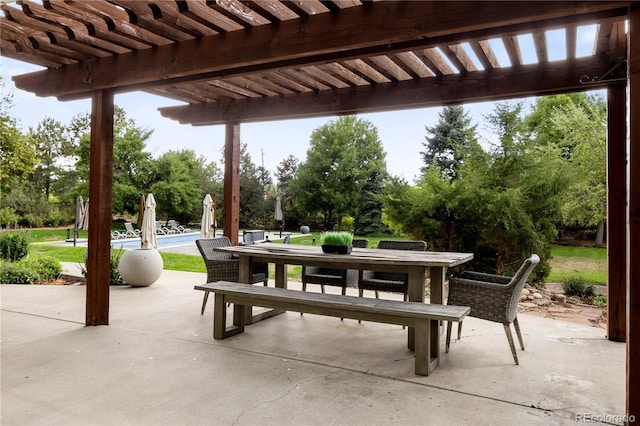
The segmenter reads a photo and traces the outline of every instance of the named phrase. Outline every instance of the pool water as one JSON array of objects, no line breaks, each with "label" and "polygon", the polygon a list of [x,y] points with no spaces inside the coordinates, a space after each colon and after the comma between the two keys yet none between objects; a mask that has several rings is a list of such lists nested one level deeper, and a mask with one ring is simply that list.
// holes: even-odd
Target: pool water
[{"label": "pool water", "polygon": [[[200,238],[200,232],[189,232],[191,233],[164,235],[157,236],[158,248],[162,248],[194,244],[196,240]],[[140,248],[141,244],[141,238],[128,238],[126,239],[121,239],[111,240],[111,246],[115,248],[132,249]],[[221,231],[219,234],[222,235]]]}]

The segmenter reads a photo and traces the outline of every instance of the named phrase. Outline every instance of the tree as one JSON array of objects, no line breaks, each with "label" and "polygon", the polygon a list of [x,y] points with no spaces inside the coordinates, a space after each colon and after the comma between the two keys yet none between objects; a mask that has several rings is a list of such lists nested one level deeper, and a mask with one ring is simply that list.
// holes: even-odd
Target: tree
[{"label": "tree", "polygon": [[240,155],[240,209],[239,226],[244,228],[251,227],[266,227],[271,221],[273,200],[269,201],[266,198],[267,189],[272,183],[270,175],[263,167],[258,167],[254,164],[248,151],[246,144],[242,144]]},{"label": "tree", "polygon": [[425,128],[428,134],[425,138],[423,145],[427,149],[421,153],[425,166],[422,170],[424,172],[429,168],[434,166],[439,168],[449,179],[454,180],[457,176],[457,170],[463,161],[465,150],[469,147],[477,143],[475,134],[476,130],[476,126],[471,126],[471,121],[468,115],[464,110],[463,106],[457,105],[444,107],[439,114],[439,122],[434,126]]},{"label": "tree", "polygon": [[515,270],[523,260],[535,252],[544,260],[535,270],[532,280],[540,282],[548,272],[548,261],[550,254],[550,242],[557,234],[555,225],[560,218],[562,194],[567,182],[563,172],[563,161],[560,148],[552,145],[538,146],[524,131],[520,104],[496,104],[494,112],[486,117],[498,138],[498,143],[488,152],[471,149],[457,168],[456,179],[451,179],[437,167],[429,168],[415,188],[403,182],[394,182],[387,190],[385,201],[385,218],[393,229],[428,241],[432,248],[474,253],[473,267],[489,272],[503,273]]},{"label": "tree", "polygon": [[[476,139],[476,126],[472,126],[469,117],[462,106],[447,106],[439,113],[439,121],[434,127],[426,127],[426,131],[432,136],[425,136],[426,143],[422,143],[428,150],[421,152],[425,165],[422,170],[423,178],[420,185],[424,188],[434,185],[438,182],[440,176],[450,181],[454,181],[458,178],[459,170],[471,156],[481,155],[482,151]],[[441,226],[438,244],[441,250],[452,250],[452,235],[454,224],[453,211],[445,205],[449,202],[436,195],[427,202],[432,204],[431,219],[437,221]],[[444,192],[444,187],[438,183],[440,190]]]},{"label": "tree", "polygon": [[602,97],[583,94],[554,95],[538,99],[533,111],[526,121],[529,130],[534,136],[538,145],[553,145],[561,149],[566,163],[563,168],[570,181],[563,202],[563,216],[562,223],[566,226],[590,227],[598,225],[596,244],[602,245],[607,198],[606,189],[606,105]]},{"label": "tree", "polygon": [[46,116],[37,126],[36,129],[30,128],[27,136],[34,141],[38,158],[38,162],[29,180],[36,186],[44,189],[47,199],[52,192],[52,185],[68,170],[72,168],[73,162],[72,156],[73,152],[73,147],[66,127],[60,122]]},{"label": "tree", "polygon": [[[292,155],[290,155],[279,163],[275,174],[277,187],[273,197],[280,196],[283,203],[283,207],[285,216],[285,226],[295,228],[303,224],[300,218],[304,215],[299,210],[295,202],[295,196],[290,190],[291,183],[295,178],[299,164],[298,158]],[[281,224],[276,225],[281,226]]]},{"label": "tree", "polygon": [[343,216],[353,216],[358,222],[360,214],[365,213],[360,211],[362,191],[371,175],[376,172],[383,180],[387,175],[384,152],[376,129],[369,121],[357,119],[354,115],[337,119],[313,131],[306,161],[299,166],[296,177],[291,183],[291,192],[295,194],[296,204],[301,211],[312,217],[322,214],[324,230],[331,230]]},{"label": "tree", "polygon": [[176,220],[181,223],[187,223],[202,214],[202,201],[205,195],[200,183],[205,170],[204,159],[198,158],[193,150],[182,150],[180,151],[169,151],[160,156],[155,163],[155,172],[150,189],[156,199],[158,215]]},{"label": "tree", "polygon": [[562,196],[567,180],[563,172],[561,150],[554,146],[541,146],[529,138],[525,130],[521,103],[499,103],[494,107],[494,112],[486,117],[499,138],[499,145],[492,151],[488,168],[472,175],[472,179],[485,179],[486,185],[483,189],[484,200],[482,210],[483,223],[481,234],[482,248],[488,252],[490,257],[495,255],[495,270],[499,273],[517,268],[519,263],[533,252],[540,254],[542,261],[534,274],[538,279],[548,272],[548,260],[550,256],[550,242],[557,237],[556,225],[561,217],[561,204]]},{"label": "tree", "polygon": [[288,195],[289,193],[289,187],[291,182],[295,177],[298,168],[299,162],[298,158],[290,154],[287,158],[282,160],[277,167],[276,175],[278,190],[279,194]]},{"label": "tree", "polygon": [[[13,104],[11,95],[3,94],[0,98],[0,191],[5,192],[10,189],[9,182],[9,178],[15,176],[20,177],[24,177],[34,169],[36,162],[36,155],[33,140],[23,135],[18,127],[16,120],[10,117],[9,110]],[[4,86],[4,81],[0,76],[0,88]]]},{"label": "tree", "polygon": [[565,114],[569,110],[580,111],[588,118],[599,124],[606,115],[606,104],[599,96],[590,96],[585,93],[573,93],[549,96],[538,98],[532,111],[526,118],[524,122],[527,130],[539,144],[553,144],[561,148],[565,157],[569,158],[576,145],[576,139],[571,137],[571,132],[563,127],[559,127],[557,122],[550,118],[558,114]]},{"label": "tree", "polygon": [[[113,179],[113,212],[117,214],[127,213],[134,214],[138,213],[139,207],[139,195],[148,191],[154,176],[151,163],[151,154],[145,151],[146,142],[154,131],[136,126],[135,120],[126,118],[126,112],[121,108],[116,106],[114,114]],[[89,171],[90,133],[84,133],[80,138],[80,142],[77,151],[78,160],[76,164],[81,176],[81,182],[77,192],[86,193]],[[89,118],[77,117],[72,128],[82,128],[83,123],[87,122]]]},{"label": "tree", "polygon": [[373,171],[364,184],[358,208],[359,213],[354,224],[354,232],[358,235],[383,235],[389,233],[389,228],[382,222],[382,213],[384,205],[382,196],[385,182],[381,178],[380,173]]}]

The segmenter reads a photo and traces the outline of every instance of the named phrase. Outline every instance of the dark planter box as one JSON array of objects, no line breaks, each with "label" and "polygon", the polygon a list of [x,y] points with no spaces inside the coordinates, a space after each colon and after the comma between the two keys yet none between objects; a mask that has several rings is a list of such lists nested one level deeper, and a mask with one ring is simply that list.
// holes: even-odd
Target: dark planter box
[{"label": "dark planter box", "polygon": [[324,244],[323,243],[322,248],[323,253],[334,254],[350,254],[352,250],[352,246],[329,245]]}]

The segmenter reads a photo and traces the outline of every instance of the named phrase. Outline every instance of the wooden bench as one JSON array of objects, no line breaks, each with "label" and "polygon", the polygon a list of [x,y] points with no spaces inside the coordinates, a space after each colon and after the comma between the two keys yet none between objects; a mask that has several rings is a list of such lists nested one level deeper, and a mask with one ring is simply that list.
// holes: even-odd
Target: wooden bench
[{"label": "wooden bench", "polygon": [[[415,353],[415,374],[426,376],[436,368],[439,362],[439,341],[431,342],[431,329],[439,327],[439,321],[461,321],[470,311],[469,307],[388,300],[306,292],[285,289],[251,285],[221,281],[194,286],[196,290],[215,292],[213,335],[214,339],[223,339],[244,332],[244,305],[253,305],[282,310],[401,325],[415,327],[415,345],[414,349]],[[234,325],[227,327],[227,303],[234,303]]]}]

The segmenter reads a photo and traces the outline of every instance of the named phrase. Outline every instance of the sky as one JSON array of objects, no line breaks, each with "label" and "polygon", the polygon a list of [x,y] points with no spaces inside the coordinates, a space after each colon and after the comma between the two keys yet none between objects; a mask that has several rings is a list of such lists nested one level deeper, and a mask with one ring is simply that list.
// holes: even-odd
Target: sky
[{"label": "sky", "polygon": [[[183,104],[177,101],[141,92],[115,95],[115,103],[126,111],[128,118],[135,120],[137,126],[155,130],[147,142],[146,150],[156,158],[170,150],[191,149],[208,160],[221,164],[222,150],[224,143],[224,126],[197,126],[184,125],[161,116],[157,108]],[[441,107],[357,115],[359,118],[368,120],[376,127],[386,155],[387,169],[391,174],[411,182],[417,177],[423,164],[420,152],[426,150],[423,144],[427,135],[425,128],[437,124]],[[240,133],[241,142],[246,145],[253,162],[258,166],[263,166],[273,173],[280,162],[290,155],[296,156],[301,162],[305,161],[311,134],[315,130],[337,117],[318,118],[241,124]],[[4,80],[3,94],[13,94],[13,105],[8,113],[17,120],[24,133],[31,127],[35,128],[44,118],[49,117],[67,125],[75,115],[90,112],[90,99],[76,101],[62,102],[52,97],[40,98],[14,87],[11,76],[41,70],[41,67],[2,57],[0,61],[0,73]],[[477,125],[481,142],[494,139],[486,125],[485,115],[491,113],[494,107],[494,101],[464,105],[473,124]],[[550,48],[550,59],[564,59],[564,35],[551,32],[547,33],[547,43]],[[595,28],[584,27],[578,34],[578,56],[590,54]],[[536,62],[532,39],[519,39],[523,54],[524,63]],[[506,54],[499,44],[492,43],[500,63],[509,66]],[[524,102],[530,106],[531,98]]]}]

